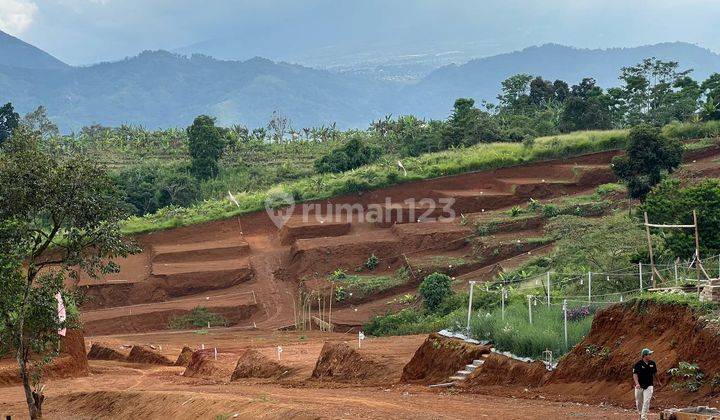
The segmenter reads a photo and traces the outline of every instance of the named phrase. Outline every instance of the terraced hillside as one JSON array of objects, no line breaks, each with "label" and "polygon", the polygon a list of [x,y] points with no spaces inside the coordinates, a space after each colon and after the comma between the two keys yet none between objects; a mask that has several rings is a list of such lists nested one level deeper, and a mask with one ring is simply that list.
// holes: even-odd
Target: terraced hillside
[{"label": "terraced hillside", "polygon": [[[138,332],[166,328],[165,320],[201,306],[227,315],[232,325],[277,328],[293,324],[298,290],[326,290],[332,275],[341,272],[348,277],[338,279],[332,287],[342,287],[346,295],[333,300],[333,323],[346,326],[360,325],[373,315],[408,305],[404,296],[415,289],[424,276],[435,271],[444,272],[456,278],[455,288],[463,288],[470,279],[483,281],[552,249],[552,240],[544,236],[541,217],[508,217],[508,208],[527,204],[530,199],[554,200],[593,191],[597,186],[615,180],[608,163],[617,152],[604,152],[579,157],[419,181],[309,204],[314,210],[303,216],[303,206],[297,205],[280,229],[265,211],[225,220],[137,236],[144,253],[119,261],[121,272],[103,279],[83,282],[90,300],[82,312],[88,334]],[[702,171],[715,170],[718,149],[689,156],[688,165]],[[373,256],[377,263],[371,270],[365,263]],[[329,205],[336,211],[326,214]]]}]

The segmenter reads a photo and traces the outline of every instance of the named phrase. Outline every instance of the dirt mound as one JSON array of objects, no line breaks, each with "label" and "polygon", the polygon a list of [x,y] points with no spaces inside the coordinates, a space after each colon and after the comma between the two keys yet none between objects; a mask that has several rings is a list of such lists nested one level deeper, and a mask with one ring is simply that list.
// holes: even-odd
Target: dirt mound
[{"label": "dirt mound", "polygon": [[463,382],[462,386],[470,388],[481,387],[492,385],[501,385],[506,386],[513,385],[517,385],[525,387],[536,387],[540,386],[546,382],[552,373],[547,370],[546,366],[542,361],[529,362],[525,362],[513,359],[496,353],[491,353],[485,360],[483,364],[479,367]]},{"label": "dirt mound", "polygon": [[233,367],[236,355],[225,353],[219,353],[216,361],[213,348],[195,351],[192,355],[182,376],[197,378],[203,378],[217,380],[225,382],[229,379],[233,371]]},{"label": "dirt mound", "polygon": [[360,352],[350,347],[347,343],[341,342],[328,342],[324,343],[322,350],[311,376],[312,378],[324,381],[345,382],[357,382],[377,384],[387,382],[386,380],[392,376],[390,369],[385,363],[369,355]]},{"label": "dirt mound", "polygon": [[190,347],[184,346],[175,363],[175,366],[180,366],[187,367],[194,352]]},{"label": "dirt mound", "polygon": [[292,371],[293,369],[270,359],[253,349],[248,349],[239,359],[230,379],[233,381],[244,378],[275,378],[286,375]]},{"label": "dirt mound", "polygon": [[128,363],[129,362],[147,364],[154,364],[171,366],[175,363],[165,356],[155,351],[155,350],[148,346],[135,345],[132,348],[130,353],[127,358]]},{"label": "dirt mound", "polygon": [[654,400],[661,406],[680,405],[710,402],[712,379],[720,373],[720,360],[717,349],[720,349],[720,335],[717,327],[702,320],[693,310],[686,306],[653,303],[645,301],[632,301],[614,305],[597,313],[588,336],[561,360],[557,368],[544,388],[559,393],[579,393],[585,395],[589,401],[605,401],[627,405],[632,404],[631,379],[631,367],[639,359],[642,348],[649,347],[655,351],[654,359],[657,363],[659,377],[667,384],[667,370],[676,367],[680,361],[696,363],[704,374],[705,379],[700,389],[695,392],[686,391],[683,387],[669,386],[655,390]]},{"label": "dirt mound", "polygon": [[127,359],[127,354],[101,343],[93,343],[89,352],[87,358],[91,360],[103,360],[126,361]]},{"label": "dirt mound", "polygon": [[[66,337],[62,338],[60,344],[60,355],[54,359],[49,365],[44,368],[44,377],[48,379],[55,379],[85,376],[89,376],[89,367],[86,352],[83,332],[78,330],[68,330]],[[17,362],[13,359],[8,359],[0,360],[0,385],[9,385],[19,383],[20,381]]]},{"label": "dirt mound", "polygon": [[400,382],[409,382],[427,384],[439,383],[445,381],[456,372],[482,355],[490,352],[490,347],[472,344],[462,340],[445,337],[433,332],[418,349],[408,364],[404,368]]}]

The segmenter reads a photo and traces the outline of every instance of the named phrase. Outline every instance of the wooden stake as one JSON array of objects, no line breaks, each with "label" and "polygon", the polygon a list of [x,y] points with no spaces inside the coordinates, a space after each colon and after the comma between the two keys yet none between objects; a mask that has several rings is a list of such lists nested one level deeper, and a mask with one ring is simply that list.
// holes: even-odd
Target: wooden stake
[{"label": "wooden stake", "polygon": [[647,242],[648,240],[649,253],[651,268],[651,277],[653,288],[656,288],[655,270],[654,259],[650,230],[647,212],[644,212],[644,217],[646,232]]},{"label": "wooden stake", "polygon": [[697,216],[696,210],[694,208],[693,213],[693,218],[695,238],[695,258],[696,268],[697,288],[698,298],[700,295],[700,259],[699,238]]}]

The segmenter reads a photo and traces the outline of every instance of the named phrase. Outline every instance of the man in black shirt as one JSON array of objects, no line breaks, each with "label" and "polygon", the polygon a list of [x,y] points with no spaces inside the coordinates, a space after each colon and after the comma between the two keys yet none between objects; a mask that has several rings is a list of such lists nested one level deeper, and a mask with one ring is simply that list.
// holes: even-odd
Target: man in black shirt
[{"label": "man in black shirt", "polygon": [[636,407],[640,415],[641,420],[646,420],[654,388],[653,385],[655,379],[659,386],[663,386],[657,377],[657,370],[656,363],[649,357],[654,353],[650,349],[646,348],[641,351],[642,358],[633,366],[633,376],[635,392]]}]

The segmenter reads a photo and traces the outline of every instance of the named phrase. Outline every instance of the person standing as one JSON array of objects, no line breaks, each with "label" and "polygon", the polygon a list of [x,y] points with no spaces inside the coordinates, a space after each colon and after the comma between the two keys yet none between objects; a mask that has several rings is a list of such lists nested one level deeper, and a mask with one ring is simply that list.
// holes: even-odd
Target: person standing
[{"label": "person standing", "polygon": [[636,406],[641,420],[647,420],[650,404],[654,389],[654,382],[657,382],[658,386],[663,386],[657,376],[657,369],[655,361],[651,360],[652,350],[646,348],[641,351],[641,359],[633,366],[633,376],[635,396]]}]

